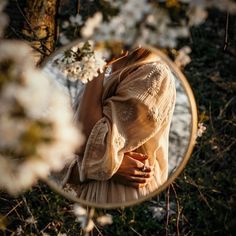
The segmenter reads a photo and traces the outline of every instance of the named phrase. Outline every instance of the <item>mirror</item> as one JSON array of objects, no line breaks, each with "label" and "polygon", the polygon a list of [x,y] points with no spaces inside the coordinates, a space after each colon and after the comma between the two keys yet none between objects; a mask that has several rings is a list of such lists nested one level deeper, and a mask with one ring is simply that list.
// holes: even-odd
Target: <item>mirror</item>
[{"label": "mirror", "polygon": [[[195,141],[197,129],[197,112],[195,100],[191,89],[184,75],[179,69],[164,53],[157,49],[147,46],[141,48],[149,50],[152,56],[143,64],[130,71],[125,77],[129,82],[125,83],[124,80],[119,80],[118,86],[114,81],[121,78],[116,76],[118,70],[105,74],[105,82],[103,82],[103,105],[106,104],[111,104],[113,110],[102,110],[106,117],[102,123],[108,125],[104,128],[105,132],[98,136],[99,125],[102,126],[100,120],[96,123],[92,131],[99,137],[95,140],[103,138],[103,145],[109,145],[109,150],[102,148],[92,142],[93,138],[89,138],[94,134],[90,134],[82,159],[77,159],[76,164],[67,163],[72,168],[67,167],[59,173],[53,173],[46,181],[50,187],[68,199],[84,205],[102,208],[108,208],[123,207],[139,203],[158,194],[166,188],[180,173],[184,168],[190,157]],[[75,51],[75,49],[81,42],[75,41],[53,53],[43,64],[43,71],[60,87],[62,92],[67,93],[70,97],[71,105],[76,104],[76,100],[81,99],[86,85],[79,80],[73,80],[73,71],[60,65],[70,50]],[[145,172],[145,176],[150,175],[150,182],[144,187],[133,187],[127,186],[113,177],[118,173],[116,165],[121,166],[128,151],[147,154],[148,160],[142,160],[143,167],[139,166],[139,173],[136,169],[135,176],[138,176]],[[165,106],[158,105],[158,114],[151,113],[151,119],[141,118],[141,112],[148,113],[149,106],[155,100],[154,104],[158,104],[160,94],[171,96],[170,89],[167,94],[161,89],[166,87],[153,80],[153,75],[162,76],[160,70],[155,71],[157,60],[159,64],[156,68],[169,68],[168,76],[172,81],[168,88],[176,91],[176,99],[174,104],[174,95],[166,100],[167,101]],[[117,45],[98,43],[93,46],[95,51],[101,53],[107,62],[116,54],[117,49]],[[95,163],[91,164],[90,162],[94,157],[96,162],[100,163],[97,158],[102,155],[107,168],[110,159],[106,159],[106,152],[110,153],[111,148],[113,151],[111,155],[115,164],[111,178],[107,180],[107,172],[104,173],[103,166]],[[144,126],[136,132],[143,137],[144,142],[140,144],[134,144],[139,137],[134,137],[131,142],[123,139],[130,136],[129,130],[135,131],[140,124]],[[135,99],[138,105],[133,106],[130,99],[123,99],[121,104],[117,99],[119,93],[123,96],[130,96],[134,91],[137,91]],[[116,155],[113,149],[115,144],[107,144],[113,140],[121,133],[117,146],[122,146]],[[148,87],[144,91],[142,85],[146,86],[139,78],[151,79],[147,84],[150,86],[156,86],[154,90]],[[78,170],[82,171],[76,177],[81,180],[76,183],[68,181],[72,178],[74,171],[80,172]],[[147,103],[143,104],[143,100],[138,100],[144,93],[152,99]],[[88,180],[82,175],[83,171],[94,177]],[[116,109],[120,111],[115,120],[112,112],[116,112]],[[154,169],[150,172],[146,167],[146,163]],[[114,70],[115,66],[114,59],[110,67]],[[154,177],[157,184],[152,186],[152,181]],[[121,109],[122,106],[128,106],[127,110]],[[154,129],[153,135],[148,136],[152,129]],[[124,89],[119,92],[119,85]],[[85,160],[89,160],[87,165],[84,165]],[[153,161],[148,161],[151,155]],[[124,149],[127,145],[131,148]],[[132,82],[132,75],[135,82]],[[166,116],[162,119],[163,113]],[[88,169],[89,164],[92,169]],[[66,64],[70,66],[70,62]],[[134,52],[135,50],[128,51]]]}]

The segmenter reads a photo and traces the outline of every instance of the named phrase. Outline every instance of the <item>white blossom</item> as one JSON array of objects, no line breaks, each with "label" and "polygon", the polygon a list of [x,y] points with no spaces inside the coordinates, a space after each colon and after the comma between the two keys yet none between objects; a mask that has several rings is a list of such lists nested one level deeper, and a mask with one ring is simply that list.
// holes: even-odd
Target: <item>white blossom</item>
[{"label": "white blossom", "polygon": [[113,223],[112,216],[113,215],[107,214],[106,215],[98,217],[96,220],[98,223],[99,224],[102,226],[109,224],[112,224]]},{"label": "white blossom", "polygon": [[[187,0],[181,0],[180,2],[187,5],[186,13],[188,17],[188,20],[182,19],[180,24],[176,26],[170,17],[168,10],[154,4],[145,0],[116,1],[116,2],[108,0],[111,6],[118,9],[118,14],[110,18],[109,21],[105,21],[99,20],[99,24],[94,25],[91,21],[94,22],[95,17],[89,18],[82,29],[81,34],[83,38],[92,37],[97,41],[121,41],[125,44],[132,45],[136,43],[143,44],[149,44],[161,47],[167,47],[172,48],[176,47],[178,38],[188,37],[190,33],[189,31],[191,26],[200,24],[204,22],[207,16],[207,8],[212,7],[216,7],[221,10],[226,10],[232,13],[236,13],[236,4],[231,0],[224,1],[210,0],[195,0],[191,1]],[[158,1],[163,3],[166,1]]]},{"label": "white blossom", "polygon": [[203,133],[205,133],[206,129],[206,126],[202,123],[200,123],[198,124],[197,137],[202,137]]},{"label": "white blossom", "polygon": [[189,55],[191,52],[191,48],[187,46],[182,47],[179,51],[178,49],[178,54],[175,60],[175,63],[178,65],[176,66],[183,67],[190,63],[191,61],[191,59]]},{"label": "white blossom", "polygon": [[69,27],[70,26],[70,22],[68,21],[63,21],[62,24],[62,28],[65,29]]},{"label": "white blossom", "polygon": [[166,209],[166,205],[165,202],[162,201],[158,203],[153,206],[149,206],[148,209],[152,212],[153,216],[153,218],[157,219],[159,221],[163,220],[167,213],[168,211],[169,216],[170,216],[176,213],[175,209],[176,207],[174,202],[170,202],[169,205],[169,209]]},{"label": "white blossom", "polygon": [[157,8],[153,5],[145,0],[139,1],[132,0],[130,1],[126,1],[119,6],[119,14],[111,18],[109,22],[102,22],[97,28],[94,32],[93,36],[96,41],[100,41],[115,40],[124,42],[126,44],[131,45],[135,43],[157,45],[163,47],[175,47],[177,43],[177,39],[181,37],[185,37],[189,36],[189,30],[186,23],[177,27],[170,26],[171,21],[167,11],[161,8]]},{"label": "white blossom", "polygon": [[189,26],[198,25],[204,22],[206,19],[208,15],[207,11],[201,6],[194,6],[190,8],[188,12],[189,20]]},{"label": "white blossom", "polygon": [[102,20],[102,14],[100,12],[96,12],[98,13],[95,13],[93,17],[91,17],[85,22],[85,26],[81,29],[81,33],[84,38],[88,38],[92,36],[95,29],[98,27]]},{"label": "white blossom", "polygon": [[[0,188],[6,190],[11,194],[16,194],[28,188],[37,181],[38,178],[46,178],[51,171],[58,171],[63,168],[67,161],[73,158],[73,151],[81,144],[83,140],[82,136],[72,122],[73,114],[69,104],[69,99],[48,79],[38,70],[34,68],[32,59],[29,53],[31,49],[23,43],[16,41],[2,41],[0,47],[0,64],[5,63],[0,72],[0,172],[2,177],[0,179]],[[10,63],[7,67],[6,63]]]},{"label": "white blossom", "polygon": [[92,219],[92,218],[94,214],[94,209],[91,209],[90,212],[87,212],[84,208],[77,204],[74,204],[73,209],[73,211],[76,216],[76,222],[79,222],[84,232],[90,232],[94,227],[94,223]]},{"label": "white blossom", "polygon": [[78,204],[74,204],[73,207],[73,211],[76,216],[83,216],[87,214],[87,213],[86,209],[81,206]]},{"label": "white blossom", "polygon": [[72,26],[79,26],[83,24],[81,15],[77,14],[76,16],[70,16],[69,20]]},{"label": "white blossom", "polygon": [[84,83],[88,83],[87,82],[92,80],[96,77],[97,77],[99,72],[103,73],[103,69],[106,63],[103,58],[103,54],[102,53],[98,51],[94,51],[91,41],[90,41],[86,43],[81,43],[74,47],[68,51],[57,56],[54,61],[54,65],[58,67],[63,74],[70,80],[80,80]]},{"label": "white blossom", "polygon": [[63,45],[68,44],[70,41],[67,37],[62,31],[59,35],[59,42]]},{"label": "white blossom", "polygon": [[19,225],[16,229],[15,234],[18,236],[23,235],[24,231],[21,225]]}]

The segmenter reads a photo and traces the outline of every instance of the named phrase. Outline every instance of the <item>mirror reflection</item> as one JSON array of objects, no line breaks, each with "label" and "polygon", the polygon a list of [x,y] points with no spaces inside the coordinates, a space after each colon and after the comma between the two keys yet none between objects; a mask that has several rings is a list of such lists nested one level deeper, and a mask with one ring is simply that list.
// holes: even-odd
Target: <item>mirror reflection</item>
[{"label": "mirror reflection", "polygon": [[[74,160],[66,165],[63,170],[50,176],[50,180],[57,184],[58,188],[89,204],[117,204],[121,206],[150,196],[168,181],[168,177],[174,174],[183,161],[191,136],[192,115],[188,95],[174,66],[164,59],[160,51],[145,47],[139,47],[129,50],[124,50],[116,56],[111,48],[91,46],[88,42],[82,43],[77,42],[62,49],[52,55],[44,66],[44,70],[61,89],[62,93],[67,93],[70,98],[70,105],[74,110],[74,122],[82,128],[85,140],[84,144],[74,155]],[[97,67],[93,67],[94,60]],[[93,56],[88,58],[88,53]]]}]

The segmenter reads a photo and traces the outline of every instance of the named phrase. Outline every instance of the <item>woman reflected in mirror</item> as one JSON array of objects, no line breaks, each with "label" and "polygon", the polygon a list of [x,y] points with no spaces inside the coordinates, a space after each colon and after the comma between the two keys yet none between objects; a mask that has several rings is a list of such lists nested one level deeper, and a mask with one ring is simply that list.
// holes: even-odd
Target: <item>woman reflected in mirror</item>
[{"label": "woman reflected in mirror", "polygon": [[83,92],[82,96],[78,97],[74,105],[75,115],[75,120],[82,126],[86,141],[84,145],[77,153],[74,162],[69,164],[63,171],[63,185],[70,184],[76,192],[79,198],[94,203],[120,203],[137,199],[154,191],[158,188],[167,180],[168,174],[168,153],[169,131],[176,98],[175,82],[168,66],[163,62],[159,58],[155,53],[148,49],[140,47],[132,51],[123,55],[117,59],[108,63],[104,73],[100,73],[98,77],[87,83]]}]

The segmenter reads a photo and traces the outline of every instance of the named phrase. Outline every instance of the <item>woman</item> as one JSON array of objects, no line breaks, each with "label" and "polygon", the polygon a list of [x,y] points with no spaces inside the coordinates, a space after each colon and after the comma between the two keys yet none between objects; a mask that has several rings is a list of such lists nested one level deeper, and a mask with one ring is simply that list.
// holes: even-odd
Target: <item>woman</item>
[{"label": "woman", "polygon": [[86,85],[82,98],[78,99],[76,107],[76,119],[82,126],[87,141],[78,154],[77,158],[66,170],[66,176],[63,182],[73,184],[77,192],[79,198],[94,203],[119,203],[137,199],[142,196],[144,196],[155,190],[166,181],[168,173],[168,144],[169,130],[176,97],[174,80],[168,66],[162,62],[156,54],[145,48],[139,48],[114,61],[109,65],[113,72],[104,80],[104,74],[101,74]]}]

